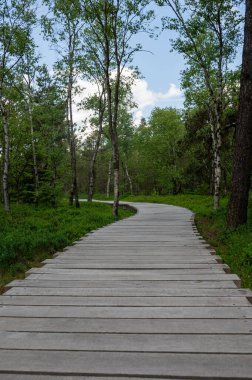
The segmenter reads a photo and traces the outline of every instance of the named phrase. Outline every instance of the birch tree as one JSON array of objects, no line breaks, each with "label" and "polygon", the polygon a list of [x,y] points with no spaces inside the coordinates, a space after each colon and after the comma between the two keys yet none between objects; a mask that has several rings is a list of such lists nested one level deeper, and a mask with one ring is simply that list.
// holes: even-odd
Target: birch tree
[{"label": "birch tree", "polygon": [[235,58],[237,46],[239,45],[241,16],[236,7],[242,2],[238,0],[162,0],[156,2],[161,5],[167,5],[175,17],[168,17],[163,20],[163,27],[178,32],[179,36],[172,41],[173,48],[184,56],[188,68],[182,73],[185,79],[184,84],[188,85],[191,92],[190,81],[196,83],[196,86],[206,90],[207,98],[207,105],[209,112],[209,122],[211,127],[213,156],[214,186],[214,208],[217,209],[219,205],[221,178],[221,158],[223,115],[228,103],[226,96],[228,89],[229,65]]},{"label": "birch tree", "polygon": [[88,198],[88,202],[92,202],[93,197],[95,188],[96,171],[95,169],[96,161],[98,153],[100,146],[103,128],[105,110],[106,108],[106,103],[104,87],[100,88],[98,86],[98,94],[95,95],[86,100],[85,104],[85,108],[94,112],[94,115],[90,118],[91,126],[96,129],[95,133],[96,137],[94,143],[93,150],[90,162],[89,171],[89,175]]},{"label": "birch tree", "polygon": [[32,8],[35,0],[0,0],[0,110],[3,132],[3,176],[2,181],[3,189],[4,207],[6,212],[10,212],[9,187],[10,146],[9,125],[9,114],[12,90],[14,86],[17,67],[31,42],[31,27],[35,21],[35,17]]},{"label": "birch tree", "polygon": [[81,37],[83,29],[83,21],[81,17],[80,1],[76,0],[66,0],[63,2],[60,0],[48,1],[50,0],[43,0],[53,14],[53,18],[43,18],[44,31],[46,36],[52,43],[61,58],[58,61],[55,66],[58,76],[65,87],[66,116],[68,127],[68,139],[70,151],[71,177],[71,188],[69,194],[69,204],[79,207],[77,173],[76,142],[77,142],[73,111],[74,95],[78,89],[77,82],[80,72],[79,67],[81,60],[82,50]]},{"label": "birch tree", "polygon": [[108,123],[113,155],[114,183],[114,193],[113,214],[117,219],[118,215],[119,195],[119,168],[120,164],[119,159],[118,130],[118,118],[120,90],[122,79],[122,74],[126,66],[131,64],[134,54],[143,48],[138,44],[130,45],[133,36],[141,31],[148,30],[150,21],[153,15],[153,11],[146,11],[146,7],[152,2],[148,0],[142,0],[138,1],[134,0],[129,1],[117,0],[87,0],[84,5],[84,9],[87,26],[85,33],[87,48],[93,55],[104,74],[106,96],[107,100]]},{"label": "birch tree", "polygon": [[34,191],[35,195],[34,198],[36,204],[38,203],[39,181],[37,158],[36,138],[35,136],[33,115],[34,109],[34,100],[35,94],[36,78],[39,73],[39,67],[38,63],[39,59],[35,52],[35,47],[32,43],[29,48],[22,58],[21,68],[21,72],[23,81],[23,85],[21,91],[24,95],[25,103],[28,113],[29,117],[30,130],[32,151],[32,155],[34,176]]}]

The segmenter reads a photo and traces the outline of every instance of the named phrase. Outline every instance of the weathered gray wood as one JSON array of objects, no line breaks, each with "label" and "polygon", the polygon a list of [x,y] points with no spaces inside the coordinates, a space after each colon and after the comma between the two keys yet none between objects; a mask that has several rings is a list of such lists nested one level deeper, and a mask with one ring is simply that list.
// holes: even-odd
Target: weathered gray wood
[{"label": "weathered gray wood", "polygon": [[[138,378],[132,377],[117,377],[111,376],[113,377],[108,376],[104,377],[104,376],[81,376],[65,376],[60,375],[60,380],[139,380],[139,376]],[[18,380],[59,380],[59,376],[47,375],[33,375],[27,374],[23,375],[19,374],[18,376]],[[1,374],[0,372],[0,380],[16,380],[18,375],[14,374]],[[159,378],[148,377],[148,380],[160,380],[160,378],[158,379]],[[182,379],[177,379],[179,378],[174,379],[169,377],[169,380],[184,380]],[[161,378],[164,379],[166,378]]]},{"label": "weathered gray wood", "polygon": [[252,306],[230,307],[225,307],[221,306],[217,307],[165,307],[94,307],[83,307],[77,306],[73,307],[63,306],[24,306],[2,305],[0,307],[0,316],[6,316],[35,317],[51,317],[58,318],[62,316],[72,318],[125,318],[161,318],[221,318],[252,318]]},{"label": "weathered gray wood", "polygon": [[144,275],[147,277],[155,275],[185,275],[189,274],[192,275],[197,274],[201,275],[225,273],[222,266],[217,267],[203,268],[204,269],[198,268],[168,268],[150,269],[150,270],[142,268],[137,269],[133,268],[130,270],[119,269],[115,270],[111,270],[107,268],[105,270],[91,269],[69,268],[65,269],[59,268],[51,268],[46,265],[40,268],[33,268],[28,271],[26,275],[35,274],[53,274],[58,275],[58,274],[67,276],[72,275],[80,275],[84,277],[90,274],[94,276],[101,277],[105,274],[108,276],[116,274],[118,276],[139,275]]},{"label": "weathered gray wood", "polygon": [[166,264],[165,260],[162,262],[158,263],[154,261],[150,263],[132,262],[133,261],[123,262],[99,262],[99,260],[88,263],[87,261],[83,260],[76,263],[64,261],[65,260],[58,260],[46,260],[45,263],[44,269],[48,268],[53,269],[163,269],[198,269],[209,269],[216,270],[220,269],[224,270],[228,270],[228,266],[223,264],[203,263],[172,263]]},{"label": "weathered gray wood", "polygon": [[77,333],[58,333],[22,332],[0,332],[0,349],[40,350],[87,351],[100,351],[107,352],[111,351],[118,352],[153,352],[172,353],[176,352],[181,353],[222,353],[229,354],[233,353],[246,354],[251,353],[252,347],[252,336],[248,335],[225,335],[213,334],[209,335],[199,334],[124,334],[103,334]]},{"label": "weathered gray wood", "polygon": [[52,332],[59,332],[110,333],[132,333],[181,334],[231,334],[229,335],[244,334],[252,334],[252,319],[180,319],[107,319],[103,318],[99,319],[87,318],[67,318],[62,316],[59,318],[51,318],[7,317],[0,317],[0,327],[1,331],[19,331]]},{"label": "weathered gray wood", "polygon": [[[130,281],[128,280],[159,281],[186,281],[239,281],[239,277],[233,274],[219,273],[215,274],[215,273],[206,274],[208,273],[196,274],[168,274],[158,273],[156,274],[140,272],[136,273],[132,273],[132,271],[128,271],[128,273],[124,275],[119,273],[100,273],[97,277],[97,281],[110,280],[122,280]],[[50,280],[77,281],[86,281],[95,279],[95,274],[86,272],[84,275],[79,274],[69,273],[70,274],[46,273],[34,273],[29,274],[29,279],[32,280],[38,279],[45,280]]]},{"label": "weathered gray wood", "polygon": [[17,305],[48,306],[52,305],[65,306],[144,306],[142,307],[149,306],[250,306],[250,303],[246,297],[218,297],[220,296],[212,297],[151,297],[146,296],[144,297],[137,297],[132,295],[131,297],[115,297],[117,296],[109,297],[104,297],[100,296],[96,297],[56,296],[49,297],[48,295],[42,296],[10,296],[6,295],[0,298],[0,305]]},{"label": "weathered gray wood", "polygon": [[[109,262],[127,262],[129,261],[134,263],[135,256],[141,257],[140,261],[152,263],[154,262],[158,263],[162,263],[166,262],[167,264],[168,259],[167,255],[162,255],[155,256],[151,255],[120,255],[110,255],[110,256],[103,254],[104,255],[74,256],[76,255],[56,256],[55,259],[59,260],[63,260],[69,262],[82,262],[83,260],[100,262],[104,261]],[[212,256],[208,255],[198,255],[192,256],[186,255],[172,255],[169,259],[169,263],[206,263],[204,262],[216,263],[220,260],[219,256]],[[139,258],[137,261],[139,262]]]},{"label": "weathered gray wood", "polygon": [[237,379],[252,379],[252,355],[226,354],[164,354],[154,353],[100,352],[56,351],[14,350],[2,350],[0,357],[0,371],[16,371],[25,373],[29,372],[43,374],[51,374],[55,373],[59,375],[73,374],[87,376],[93,375],[110,376],[139,376],[147,378],[151,376],[164,377],[183,377],[189,379],[193,378],[220,379],[232,380]]},{"label": "weathered gray wood", "polygon": [[252,293],[250,290],[234,288],[206,288],[184,287],[150,288],[146,287],[140,288],[133,287],[129,288],[125,287],[103,288],[104,287],[92,288],[70,288],[54,287],[50,288],[46,287],[11,287],[4,295],[12,295],[41,296],[45,295],[50,296],[78,296],[83,297],[87,296],[92,297],[92,296],[109,297],[176,297],[178,298],[183,297],[236,297],[241,297],[239,296],[251,297]]},{"label": "weathered gray wood", "polygon": [[17,286],[26,287],[38,287],[51,288],[55,287],[70,288],[116,288],[143,288],[149,289],[158,288],[186,288],[209,289],[219,289],[224,288],[228,289],[237,287],[234,281],[215,281],[211,280],[207,281],[194,280],[188,281],[181,281],[177,280],[171,281],[159,281],[145,280],[141,281],[129,280],[116,280],[112,281],[106,280],[82,280],[84,281],[72,280],[65,281],[63,280],[46,280],[38,279],[32,280],[29,275],[25,280],[18,280],[12,281],[9,285],[11,288],[12,286],[19,287]]},{"label": "weathered gray wood", "polygon": [[34,268],[27,273],[26,279],[13,281],[5,294],[0,297],[0,379],[13,380],[71,380],[75,379],[92,380],[128,380],[145,379],[196,380],[213,380],[252,379],[252,323],[251,290],[237,288],[240,282],[236,275],[228,273],[229,269],[199,235],[192,224],[193,214],[183,208],[163,205],[137,204],[139,212],[134,216],[101,229],[82,238],[62,252],[58,252],[53,259],[46,260],[41,268]]}]

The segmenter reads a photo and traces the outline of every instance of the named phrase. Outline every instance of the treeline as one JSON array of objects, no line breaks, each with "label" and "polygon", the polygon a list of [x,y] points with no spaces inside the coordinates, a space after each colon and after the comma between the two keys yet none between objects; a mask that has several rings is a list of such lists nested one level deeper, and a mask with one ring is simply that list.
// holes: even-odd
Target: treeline
[{"label": "treeline", "polygon": [[[130,114],[125,120],[125,124],[119,124],[118,132],[121,162],[120,169],[120,195],[132,194],[159,195],[184,193],[205,194],[213,194],[214,190],[213,155],[211,129],[208,121],[207,110],[195,109],[186,112],[177,110],[173,108],[160,108],[156,107],[148,120],[142,119],[140,125],[136,127]],[[222,194],[227,194],[230,190],[232,167],[232,151],[234,131],[234,121],[238,113],[232,108],[227,114],[223,131],[223,144],[221,157],[222,165],[222,175],[221,184]],[[113,185],[111,181],[111,145],[104,132],[102,136],[96,166],[96,182],[95,189],[97,193],[103,194],[108,197],[112,195]],[[89,191],[89,170],[95,148],[95,144],[98,131],[94,131],[79,150],[80,155],[78,172],[80,180],[81,191],[87,195]]]},{"label": "treeline", "polygon": [[[176,31],[178,36],[172,41],[173,49],[184,56],[185,68],[182,74],[182,85],[185,95],[185,109],[181,111],[169,108],[153,110],[149,120],[143,120],[138,128],[133,123],[132,110],[135,106],[132,101],[131,87],[138,74],[137,69],[130,69],[134,55],[142,50],[142,46],[133,43],[135,35],[142,32],[154,35],[152,28],[154,13],[152,9],[153,1],[147,0],[114,1],[110,0],[42,0],[44,15],[38,19],[36,15],[37,0],[0,0],[0,121],[1,125],[0,148],[2,186],[1,193],[6,212],[10,212],[10,200],[37,204],[45,202],[55,206],[60,193],[69,192],[69,204],[79,206],[79,191],[87,192],[90,202],[95,192],[114,194],[113,215],[118,216],[119,194],[130,193],[160,194],[186,192],[196,192],[214,194],[214,208],[218,208],[221,194],[231,192],[228,220],[229,225],[234,227],[246,222],[251,168],[252,135],[251,128],[251,80],[252,12],[250,0],[246,0],[246,8],[243,61],[241,72],[231,65],[242,42],[244,19],[239,10],[241,0],[156,0],[156,4],[167,8],[167,17],[163,18],[161,28]],[[92,115],[85,126],[92,130],[88,138],[74,122],[75,96],[86,91],[78,87],[80,78],[87,80],[97,87],[97,92],[77,106],[89,110]],[[34,39],[34,28],[38,28],[59,55],[52,72],[42,63]],[[235,150],[233,171],[232,162],[234,145]]]},{"label": "treeline", "polygon": [[[82,106],[92,109],[101,127],[104,121],[102,116],[106,113],[106,118],[113,159],[114,215],[118,217],[119,187],[119,151],[117,129],[120,117],[119,112],[124,90],[129,85],[124,83],[123,70],[131,64],[134,54],[142,49],[140,44],[130,46],[131,38],[139,32],[148,32],[154,11],[147,9],[152,1],[119,1],[67,0],[63,2],[58,0],[42,0],[44,15],[38,19],[36,15],[36,7],[42,4],[35,0],[0,0],[0,95],[1,129],[2,197],[6,212],[10,212],[10,198],[38,203],[48,198],[54,205],[59,184],[69,191],[69,204],[79,207],[77,169],[77,146],[80,136],[74,121],[74,96],[84,90],[79,88],[79,79],[86,79],[97,86],[97,96]],[[58,58],[54,65],[53,74],[44,66],[40,64],[39,48],[35,44],[33,36],[35,28],[40,28],[41,32],[58,54]]]}]

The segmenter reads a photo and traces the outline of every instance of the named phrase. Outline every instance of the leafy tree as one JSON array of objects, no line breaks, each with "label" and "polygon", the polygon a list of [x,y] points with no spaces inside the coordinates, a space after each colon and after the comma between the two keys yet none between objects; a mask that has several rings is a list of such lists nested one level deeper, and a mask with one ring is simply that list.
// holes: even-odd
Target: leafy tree
[{"label": "leafy tree", "polygon": [[94,57],[96,64],[100,67],[104,77],[107,102],[108,122],[113,154],[114,180],[114,196],[113,213],[116,218],[118,217],[119,189],[119,161],[118,128],[118,122],[120,95],[120,91],[122,80],[122,74],[126,66],[130,64],[135,53],[141,50],[141,46],[137,44],[131,48],[130,43],[133,36],[139,32],[148,29],[148,25],[153,15],[153,11],[146,11],[146,7],[150,4],[150,0],[132,0],[128,1],[116,0],[89,0],[85,2],[84,8],[86,20],[88,27],[85,32],[85,40],[90,55]]},{"label": "leafy tree", "polygon": [[11,147],[10,154],[10,189],[12,198],[20,202],[35,203],[45,203],[55,206],[57,198],[63,187],[63,175],[65,178],[65,172],[67,152],[66,141],[67,137],[66,124],[64,120],[65,115],[64,104],[61,98],[61,93],[47,71],[46,67],[42,66],[34,84],[32,95],[32,115],[33,137],[36,144],[36,163],[39,180],[39,185],[37,189],[34,179],[34,161],[31,134],[30,115],[27,106],[27,98],[23,91],[23,86],[27,91],[26,84],[20,83],[20,91],[16,92],[15,98],[12,98],[12,107],[9,119],[10,137],[10,143]]},{"label": "leafy tree", "polygon": [[21,62],[20,72],[21,76],[20,80],[22,80],[22,86],[20,87],[20,91],[24,98],[25,102],[25,107],[28,111],[30,128],[30,136],[32,148],[33,167],[34,175],[34,181],[35,195],[34,199],[36,204],[38,202],[39,182],[38,168],[37,161],[37,155],[36,140],[35,135],[33,118],[34,106],[34,99],[36,88],[36,78],[39,74],[40,68],[38,62],[39,62],[39,58],[36,53],[34,43],[31,43],[29,47],[23,56]]},{"label": "leafy tree", "polygon": [[94,137],[94,142],[93,144],[92,155],[90,160],[89,175],[88,202],[92,202],[93,197],[95,188],[95,184],[96,172],[95,168],[97,156],[100,146],[102,135],[104,120],[105,116],[106,102],[104,87],[100,89],[98,88],[99,93],[88,98],[85,103],[85,108],[93,111],[95,113],[90,120],[90,123],[93,128],[95,128],[95,132],[93,132],[92,137]]},{"label": "leafy tree", "polygon": [[62,58],[58,61],[55,66],[58,76],[64,87],[66,102],[66,113],[68,128],[68,139],[70,150],[71,172],[72,172],[71,187],[69,194],[69,204],[72,205],[75,201],[75,206],[79,207],[78,193],[76,147],[77,141],[73,113],[73,99],[74,93],[78,90],[77,81],[80,71],[80,67],[82,60],[82,47],[81,38],[84,24],[81,12],[81,5],[79,0],[66,0],[63,2],[60,0],[43,0],[53,15],[51,19],[44,17],[42,19],[45,35],[51,41]]},{"label": "leafy tree", "polygon": [[241,21],[241,16],[235,7],[242,2],[239,0],[186,0],[183,2],[180,0],[156,0],[159,5],[167,5],[172,11],[175,17],[168,17],[164,19],[164,27],[178,32],[180,36],[172,41],[173,48],[179,52],[185,57],[187,68],[183,73],[183,82],[184,88],[188,88],[190,94],[205,92],[204,100],[206,101],[205,107],[209,110],[209,121],[211,129],[213,148],[214,184],[214,208],[218,208],[219,204],[221,177],[221,151],[222,141],[223,115],[228,104],[229,82],[229,65],[234,59],[240,36],[239,29],[239,25]]},{"label": "leafy tree", "polygon": [[35,15],[32,9],[35,1],[33,0],[0,0],[0,60],[1,64],[0,69],[0,108],[1,120],[3,131],[3,176],[2,180],[3,188],[4,207],[6,212],[10,212],[9,193],[9,177],[10,155],[9,116],[10,118],[11,105],[15,84],[15,73],[22,58],[32,42],[31,33],[31,29],[35,22]]},{"label": "leafy tree", "polygon": [[139,126],[134,135],[133,140],[133,150],[131,154],[130,167],[134,174],[133,179],[136,184],[136,188],[139,192],[164,194],[167,193],[176,193],[181,190],[182,176],[182,171],[180,167],[179,147],[185,135],[185,129],[180,112],[172,108],[164,108],[162,109],[157,107],[152,112],[149,121]]}]

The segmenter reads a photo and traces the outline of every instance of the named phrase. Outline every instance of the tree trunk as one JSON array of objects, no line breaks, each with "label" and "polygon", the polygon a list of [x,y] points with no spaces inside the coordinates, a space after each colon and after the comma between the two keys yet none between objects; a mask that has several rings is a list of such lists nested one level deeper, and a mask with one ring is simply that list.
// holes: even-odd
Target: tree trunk
[{"label": "tree trunk", "polygon": [[133,195],[133,185],[132,180],[129,174],[127,165],[128,164],[124,163],[124,167],[125,173],[129,183],[130,191],[131,195]]},{"label": "tree trunk", "polygon": [[6,112],[3,108],[3,104],[1,107],[2,111],[3,124],[4,138],[4,156],[3,171],[3,175],[2,179],[3,187],[4,207],[5,211],[9,213],[10,211],[9,189],[9,155],[10,151],[9,140],[9,129],[8,118]]},{"label": "tree trunk", "polygon": [[90,165],[89,174],[89,187],[88,198],[88,202],[92,202],[92,199],[94,194],[95,180],[95,167],[97,155],[99,150],[102,133],[103,125],[103,121],[105,109],[105,102],[103,102],[104,93],[104,89],[99,98],[99,126],[98,133],[92,157]]},{"label": "tree trunk", "polygon": [[38,172],[37,161],[36,148],[34,136],[33,119],[32,110],[31,101],[29,100],[28,108],[30,121],[30,128],[31,136],[32,148],[33,160],[33,164],[35,183],[35,204],[39,203],[38,202],[38,195],[39,181]]},{"label": "tree trunk", "polygon": [[117,48],[117,37],[116,30],[113,30],[114,33],[113,38],[115,52],[114,53],[116,61],[116,77],[114,85],[113,96],[112,95],[112,89],[110,76],[111,64],[111,46],[111,37],[108,32],[108,28],[109,24],[108,16],[110,7],[109,1],[104,0],[104,35],[105,39],[104,48],[104,63],[105,85],[106,93],[107,97],[108,115],[108,120],[110,136],[112,146],[113,158],[114,180],[114,191],[113,214],[116,220],[118,219],[119,197],[119,152],[117,130],[118,113],[119,103],[120,77],[121,79],[121,61],[119,60]]},{"label": "tree trunk", "polygon": [[125,162],[121,161],[122,173],[122,180],[121,191],[121,195],[124,195],[125,194],[126,184],[126,175],[125,170],[124,163]]},{"label": "tree trunk", "polygon": [[94,195],[95,177],[96,177],[95,168],[96,157],[98,152],[98,148],[96,151],[96,146],[95,144],[95,149],[92,156],[90,164],[89,173],[89,184],[88,197],[87,201],[90,202],[92,202],[93,196]]},{"label": "tree trunk", "polygon": [[119,201],[119,156],[119,152],[117,140],[117,135],[116,135],[112,133],[111,135],[111,139],[113,150],[113,161],[114,181],[114,194],[113,213],[114,216],[117,220],[119,213],[118,215]]},{"label": "tree trunk", "polygon": [[213,146],[213,186],[214,204],[214,208],[215,210],[219,208],[220,198],[221,175],[221,150],[222,142],[221,129],[221,125],[219,116],[219,112],[216,108],[214,111],[214,116],[210,110],[210,113],[209,113],[211,124],[212,148]]},{"label": "tree trunk", "polygon": [[246,0],[245,26],[244,33],[244,41],[242,67],[239,105],[237,126],[235,136],[233,167],[233,173],[231,189],[231,193],[228,210],[227,222],[229,227],[235,228],[238,226],[247,222],[248,201],[249,197],[250,181],[252,158],[252,73],[252,4],[251,0]]},{"label": "tree trunk", "polygon": [[[107,98],[108,110],[109,128],[110,136],[112,147],[113,158],[114,180],[114,195],[113,210],[113,214],[116,220],[118,218],[119,196],[119,150],[118,146],[117,127],[117,121],[118,99],[115,93],[114,98],[112,101],[112,92],[110,80],[109,65],[109,53],[106,57],[107,66],[106,75],[106,86]],[[116,81],[118,82],[119,77]],[[112,104],[113,101],[113,105]]]},{"label": "tree trunk", "polygon": [[112,164],[112,160],[109,161],[108,176],[106,190],[106,195],[108,199],[110,195],[110,184],[111,180]]},{"label": "tree trunk", "polygon": [[71,148],[71,159],[72,177],[72,181],[70,195],[70,205],[73,205],[73,201],[75,205],[77,209],[78,208],[80,207],[78,195],[77,178],[77,166],[76,153],[75,140],[74,135],[72,135]]},{"label": "tree trunk", "polygon": [[219,208],[220,200],[220,196],[221,176],[221,130],[219,125],[218,125],[215,132],[215,136],[216,140],[214,146],[215,146],[214,159],[214,209],[218,209]]},{"label": "tree trunk", "polygon": [[101,137],[102,133],[103,121],[103,117],[105,110],[105,108],[102,108],[99,112],[99,128],[97,138],[94,149],[90,165],[89,174],[89,187],[88,198],[88,202],[92,202],[93,194],[94,196],[95,178],[95,165],[100,145]]},{"label": "tree trunk", "polygon": [[71,164],[71,173],[72,177],[71,182],[71,189],[69,195],[69,204],[72,206],[74,202],[77,208],[81,207],[80,206],[78,196],[77,175],[77,171],[76,148],[74,128],[73,117],[72,102],[73,104],[72,97],[73,79],[72,68],[70,68],[70,71],[68,87],[67,111],[69,135],[70,154]]}]

